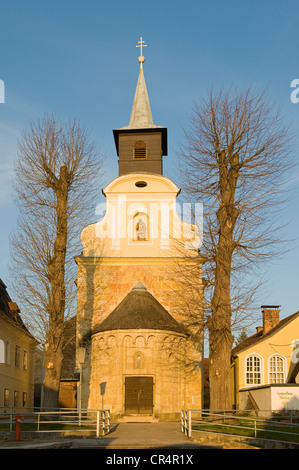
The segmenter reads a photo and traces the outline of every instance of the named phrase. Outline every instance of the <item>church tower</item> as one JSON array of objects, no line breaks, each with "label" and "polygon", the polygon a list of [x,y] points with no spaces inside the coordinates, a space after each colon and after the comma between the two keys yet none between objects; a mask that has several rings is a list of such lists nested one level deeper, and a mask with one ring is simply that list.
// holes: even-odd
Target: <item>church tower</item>
[{"label": "church tower", "polygon": [[139,42],[140,44],[141,54],[138,59],[140,66],[140,70],[129,124],[126,126],[113,131],[119,163],[119,176],[139,171],[162,175],[162,157],[167,154],[167,128],[155,125],[153,122],[143,69],[143,64],[145,59],[142,53],[142,48],[146,46],[141,38]]},{"label": "church tower", "polygon": [[[182,221],[177,212],[177,196],[180,190],[173,181],[162,174],[162,157],[167,154],[167,128],[154,124],[144,77],[142,47],[146,47],[141,37],[139,44],[141,54],[139,58],[140,70],[129,124],[113,131],[119,163],[119,175],[102,190],[106,200],[106,210],[102,219],[84,228],[81,234],[82,254],[75,259],[78,266],[77,329],[77,346],[86,348],[86,357],[82,372],[82,408],[109,408],[114,419],[128,419],[133,415],[143,419],[179,419],[182,408],[202,408],[203,359],[202,308],[201,260],[198,249],[201,235],[198,226]],[[195,289],[191,280],[197,280]],[[196,332],[193,325],[196,316]]]}]

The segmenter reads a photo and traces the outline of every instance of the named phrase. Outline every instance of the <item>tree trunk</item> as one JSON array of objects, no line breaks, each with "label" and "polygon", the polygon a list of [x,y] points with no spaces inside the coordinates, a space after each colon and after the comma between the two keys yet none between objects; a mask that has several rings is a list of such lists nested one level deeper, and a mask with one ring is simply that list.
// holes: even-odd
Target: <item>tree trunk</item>
[{"label": "tree trunk", "polygon": [[[232,405],[231,388],[231,375],[230,367],[233,338],[231,334],[231,317],[230,294],[230,271],[229,260],[224,264],[220,261],[216,261],[216,277],[214,293],[212,301],[212,315],[208,323],[209,333],[210,362],[209,367],[210,402],[210,406],[212,410],[231,409]],[[229,258],[227,251],[224,258]]]},{"label": "tree trunk", "polygon": [[67,242],[67,214],[68,188],[69,184],[68,179],[67,167],[63,166],[60,170],[60,177],[53,185],[56,195],[57,200],[56,213],[57,217],[56,226],[56,237],[54,245],[53,256],[48,266],[48,275],[51,288],[51,300],[49,303],[49,328],[47,338],[46,351],[44,365],[45,372],[44,387],[44,407],[57,407],[62,363],[63,357],[63,334],[64,322],[65,300],[65,262]]},{"label": "tree trunk", "polygon": [[58,401],[62,362],[63,358],[63,353],[61,347],[55,349],[53,344],[49,344],[48,343],[44,361],[45,376],[43,384],[44,388],[44,392],[43,407],[48,408],[58,408]]},{"label": "tree trunk", "polygon": [[232,408],[231,383],[231,372],[230,368],[233,339],[231,332],[231,300],[230,296],[231,286],[231,274],[233,253],[235,246],[233,239],[234,229],[238,214],[234,201],[238,170],[238,154],[226,156],[225,152],[220,152],[219,157],[220,193],[221,197],[219,210],[217,212],[217,217],[219,225],[219,237],[215,262],[215,281],[214,292],[211,304],[212,315],[208,323],[209,333],[210,362],[209,369],[210,399],[210,407],[215,410]]},{"label": "tree trunk", "polygon": [[231,410],[232,408],[231,371],[231,351],[233,342],[233,338],[228,327],[226,330],[209,328],[209,335],[210,355],[209,374],[210,398],[210,406],[211,410]]}]

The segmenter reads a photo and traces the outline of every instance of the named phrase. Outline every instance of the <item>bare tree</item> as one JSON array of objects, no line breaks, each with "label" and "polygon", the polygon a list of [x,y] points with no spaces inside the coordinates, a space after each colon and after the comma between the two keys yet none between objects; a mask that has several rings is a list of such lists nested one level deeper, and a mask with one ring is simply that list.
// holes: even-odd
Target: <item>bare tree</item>
[{"label": "bare tree", "polygon": [[209,356],[210,404],[212,409],[231,409],[230,359],[233,341],[232,328],[233,322],[242,320],[252,300],[260,281],[256,269],[261,261],[265,262],[271,260],[277,253],[277,248],[282,240],[282,224],[279,219],[286,188],[285,184],[292,166],[292,135],[288,127],[283,124],[279,112],[274,112],[272,105],[267,99],[264,93],[259,94],[250,87],[240,91],[231,89],[227,92],[220,91],[217,95],[212,90],[206,100],[195,104],[190,121],[190,129],[185,132],[186,140],[180,151],[183,187],[192,200],[202,202],[204,207],[203,243],[200,251],[205,259],[203,274],[207,282],[205,300],[207,326],[209,337]]},{"label": "bare tree", "polygon": [[16,162],[14,187],[17,195],[17,202],[20,212],[17,228],[11,239],[12,269],[15,290],[19,300],[25,320],[41,343],[45,345],[44,356],[45,375],[44,382],[44,406],[53,407],[57,406],[61,368],[63,357],[63,339],[66,320],[74,314],[73,306],[75,286],[75,264],[73,258],[80,248],[80,232],[89,219],[96,204],[96,182],[103,163],[98,151],[86,132],[76,120],[67,124],[60,123],[53,115],[35,123],[30,123],[28,130],[23,133]]}]

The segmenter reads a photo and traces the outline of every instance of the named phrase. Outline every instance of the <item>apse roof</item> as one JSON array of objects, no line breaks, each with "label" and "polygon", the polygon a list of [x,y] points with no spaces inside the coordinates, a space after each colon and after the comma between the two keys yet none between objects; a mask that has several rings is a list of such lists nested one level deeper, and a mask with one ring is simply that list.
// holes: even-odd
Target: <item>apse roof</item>
[{"label": "apse roof", "polygon": [[187,329],[176,321],[148,290],[141,282],[139,282],[110,314],[105,320],[94,329],[93,334],[105,331],[113,330],[136,329],[166,330],[188,335]]}]

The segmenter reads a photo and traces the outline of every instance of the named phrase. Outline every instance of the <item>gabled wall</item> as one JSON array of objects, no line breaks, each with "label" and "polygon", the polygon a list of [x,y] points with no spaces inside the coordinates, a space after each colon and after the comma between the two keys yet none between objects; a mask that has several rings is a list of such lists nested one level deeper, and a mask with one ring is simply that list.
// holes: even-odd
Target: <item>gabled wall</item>
[{"label": "gabled wall", "polygon": [[284,382],[288,383],[291,374],[299,359],[299,314],[293,315],[289,322],[285,320],[281,327],[277,326],[271,335],[271,329],[266,335],[262,335],[259,340],[250,346],[237,352],[237,357],[233,358],[232,365],[232,370],[233,382],[235,386],[234,391],[233,403],[238,407],[240,403],[238,395],[238,390],[248,389],[255,386],[251,384],[246,384],[246,360],[248,356],[253,355],[258,356],[261,360],[261,369],[262,373],[261,378],[261,383],[255,385],[257,387],[270,384],[269,374],[270,372],[269,361],[272,356],[279,355],[283,360],[285,373]]}]

